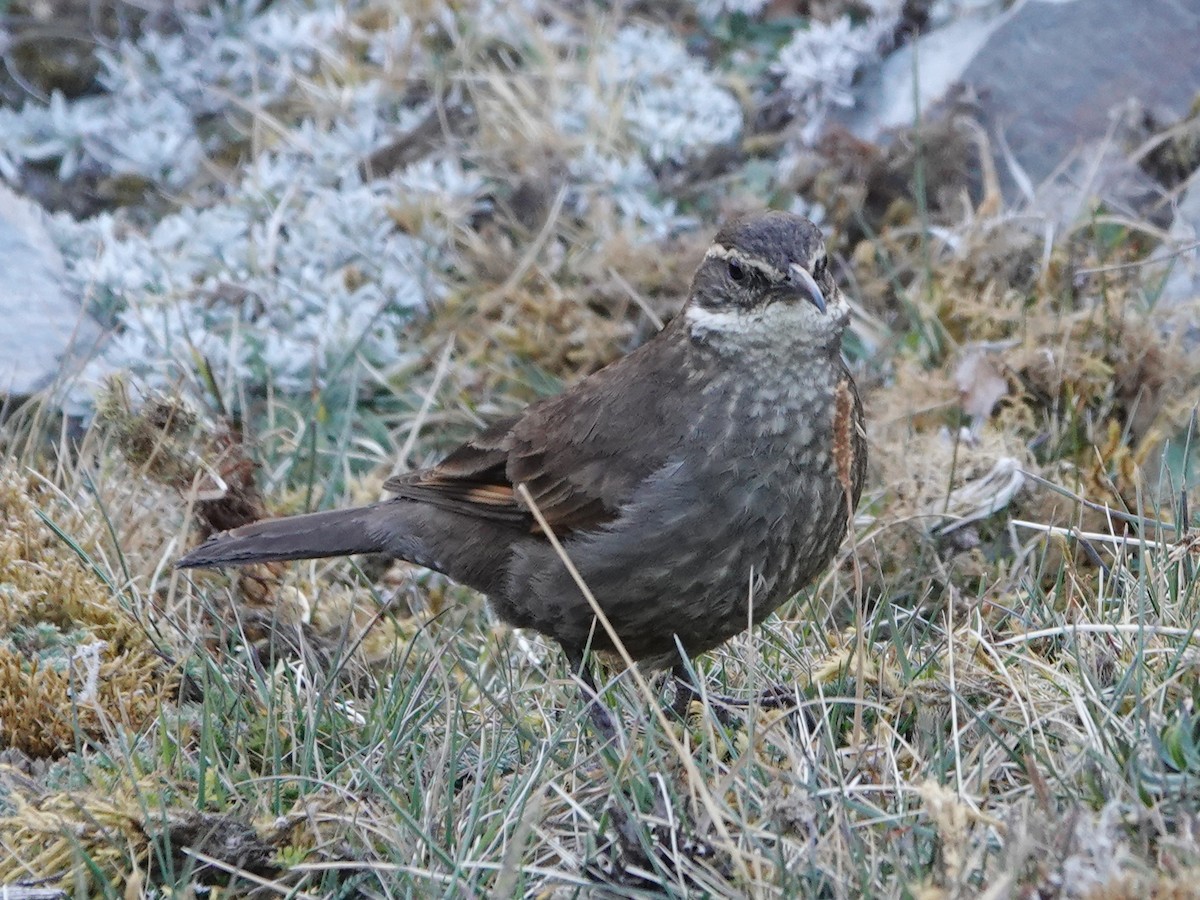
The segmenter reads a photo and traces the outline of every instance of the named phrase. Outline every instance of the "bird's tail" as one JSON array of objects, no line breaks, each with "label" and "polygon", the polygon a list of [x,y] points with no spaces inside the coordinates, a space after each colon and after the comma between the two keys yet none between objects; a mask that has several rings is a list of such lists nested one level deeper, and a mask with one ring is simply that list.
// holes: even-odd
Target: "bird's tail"
[{"label": "bird's tail", "polygon": [[381,551],[385,549],[386,532],[380,528],[377,507],[368,506],[350,509],[319,512],[290,517],[264,520],[214,535],[175,563],[177,568],[200,568],[277,561],[320,558]]}]

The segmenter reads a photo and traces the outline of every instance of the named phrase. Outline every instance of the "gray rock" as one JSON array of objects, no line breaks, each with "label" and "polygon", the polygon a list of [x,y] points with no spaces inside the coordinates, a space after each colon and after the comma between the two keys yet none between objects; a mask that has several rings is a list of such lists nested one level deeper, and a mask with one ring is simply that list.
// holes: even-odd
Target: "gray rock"
[{"label": "gray rock", "polygon": [[0,184],[0,272],[5,274],[0,280],[0,358],[0,398],[24,398],[54,385],[80,368],[83,361],[94,352],[101,337],[101,329],[63,289],[63,261],[44,224],[44,210]]},{"label": "gray rock", "polygon": [[857,137],[877,143],[888,131],[912,126],[944,102],[964,79],[968,67],[984,47],[990,37],[1012,14],[1003,14],[1000,7],[984,7],[966,12],[960,17],[904,46],[886,58],[881,65],[865,74],[859,87],[853,111],[844,117],[844,122]]},{"label": "gray rock", "polygon": [[1149,112],[1157,121],[1170,122],[1184,116],[1200,88],[1200,0],[1026,0],[1004,13],[990,8],[937,29],[887,58],[874,78],[864,83],[861,104],[845,124],[858,136],[875,142],[890,129],[912,125],[918,104],[923,113],[965,98],[987,126],[1005,192],[1010,201],[1038,197],[1034,205],[1060,220],[1070,220],[1096,195],[1119,207],[1141,209],[1150,195],[1158,193],[1150,179],[1126,162],[1119,119],[1126,110]]}]

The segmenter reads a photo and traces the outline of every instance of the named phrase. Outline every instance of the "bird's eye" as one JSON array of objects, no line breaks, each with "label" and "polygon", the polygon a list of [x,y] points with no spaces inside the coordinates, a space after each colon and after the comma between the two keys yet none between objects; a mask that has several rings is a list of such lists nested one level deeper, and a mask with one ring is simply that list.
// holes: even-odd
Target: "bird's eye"
[{"label": "bird's eye", "polygon": [[735,260],[730,260],[728,263],[728,272],[731,279],[735,281],[741,281],[745,276],[745,270],[741,264]]}]

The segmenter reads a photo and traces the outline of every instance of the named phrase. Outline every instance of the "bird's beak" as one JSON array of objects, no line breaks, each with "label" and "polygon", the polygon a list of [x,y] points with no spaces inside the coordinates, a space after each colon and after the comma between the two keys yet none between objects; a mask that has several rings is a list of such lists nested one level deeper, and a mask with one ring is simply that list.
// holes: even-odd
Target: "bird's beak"
[{"label": "bird's beak", "polygon": [[792,263],[789,268],[789,279],[793,286],[801,293],[822,313],[826,313],[826,302],[821,289],[809,271],[798,263]]}]

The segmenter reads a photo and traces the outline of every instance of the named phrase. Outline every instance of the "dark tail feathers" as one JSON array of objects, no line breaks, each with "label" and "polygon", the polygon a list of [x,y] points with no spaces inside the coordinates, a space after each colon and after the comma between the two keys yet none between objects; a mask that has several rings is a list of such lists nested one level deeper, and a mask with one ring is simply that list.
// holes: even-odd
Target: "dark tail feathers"
[{"label": "dark tail feathers", "polygon": [[274,561],[320,558],[382,551],[384,547],[384,536],[378,528],[373,506],[352,509],[328,511],[290,517],[264,520],[215,535],[176,562],[176,568],[200,568]]}]

